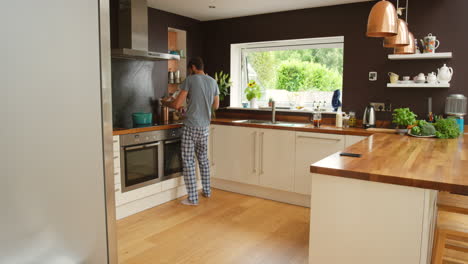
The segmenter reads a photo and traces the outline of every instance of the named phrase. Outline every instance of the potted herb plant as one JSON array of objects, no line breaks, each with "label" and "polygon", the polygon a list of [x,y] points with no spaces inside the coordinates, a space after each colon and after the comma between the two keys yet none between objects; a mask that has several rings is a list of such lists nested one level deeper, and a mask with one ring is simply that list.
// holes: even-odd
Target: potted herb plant
[{"label": "potted herb plant", "polygon": [[412,112],[409,108],[397,108],[399,109],[394,109],[394,111],[392,115],[393,116],[393,120],[392,122],[397,125],[396,130],[398,134],[405,134],[408,132],[408,128],[413,125],[415,124],[417,115]]},{"label": "potted herb plant", "polygon": [[219,97],[220,101],[223,101],[228,94],[229,96],[229,89],[232,85],[232,82],[230,77],[228,73],[225,73],[222,71],[215,73],[214,79],[215,79],[218,85],[219,89]]},{"label": "potted herb plant", "polygon": [[259,85],[254,81],[250,81],[244,91],[246,97],[249,102],[250,100],[250,107],[253,108],[258,108],[257,101],[257,99],[261,97],[262,95],[261,89]]}]

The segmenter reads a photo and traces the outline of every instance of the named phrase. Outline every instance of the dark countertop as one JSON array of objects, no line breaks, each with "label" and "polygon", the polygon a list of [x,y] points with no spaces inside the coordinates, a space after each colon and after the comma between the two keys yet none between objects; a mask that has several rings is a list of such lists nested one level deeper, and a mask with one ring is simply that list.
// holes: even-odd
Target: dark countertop
[{"label": "dark countertop", "polygon": [[311,165],[310,172],[315,173],[371,181],[452,192],[460,194],[468,195],[468,134],[456,139],[417,138],[393,134],[382,134],[378,133],[345,149],[344,152],[348,152],[362,154],[361,158],[342,157],[337,153]]}]

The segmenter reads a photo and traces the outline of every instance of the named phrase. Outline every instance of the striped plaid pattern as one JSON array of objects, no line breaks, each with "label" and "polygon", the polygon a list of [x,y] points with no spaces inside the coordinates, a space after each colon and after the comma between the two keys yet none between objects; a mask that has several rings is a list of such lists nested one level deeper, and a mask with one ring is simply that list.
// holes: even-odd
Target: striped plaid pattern
[{"label": "striped plaid pattern", "polygon": [[184,126],[182,136],[182,156],[184,180],[187,190],[188,196],[188,200],[193,203],[198,203],[197,181],[196,176],[195,155],[196,155],[199,165],[204,194],[209,197],[211,195],[210,182],[210,169],[208,157],[208,147],[209,127],[190,127]]}]

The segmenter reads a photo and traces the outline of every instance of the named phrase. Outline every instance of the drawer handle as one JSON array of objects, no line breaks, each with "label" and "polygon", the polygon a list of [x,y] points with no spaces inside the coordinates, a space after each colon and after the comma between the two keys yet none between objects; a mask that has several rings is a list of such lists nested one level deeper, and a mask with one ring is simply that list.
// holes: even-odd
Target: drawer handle
[{"label": "drawer handle", "polygon": [[120,188],[116,188],[115,191],[115,192],[119,192],[120,190]]},{"label": "drawer handle", "polygon": [[257,132],[254,132],[252,133],[253,137],[253,145],[252,143],[253,149],[253,173],[255,174],[257,173],[257,169],[256,154],[257,135]]},{"label": "drawer handle", "polygon": [[113,143],[118,143],[118,140],[113,140]]},{"label": "drawer handle", "polygon": [[318,137],[304,136],[298,136],[298,138],[316,139],[319,140],[335,141],[340,141],[343,139],[339,139],[325,138]]},{"label": "drawer handle", "polygon": [[114,172],[114,176],[116,176],[120,174],[118,172]]},{"label": "drawer handle", "polygon": [[114,159],[118,159],[120,157],[118,156],[114,156]]}]

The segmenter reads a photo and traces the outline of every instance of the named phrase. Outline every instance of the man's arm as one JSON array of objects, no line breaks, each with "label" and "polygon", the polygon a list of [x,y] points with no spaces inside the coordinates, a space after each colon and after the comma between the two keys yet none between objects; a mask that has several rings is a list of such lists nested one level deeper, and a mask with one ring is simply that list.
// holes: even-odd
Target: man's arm
[{"label": "man's arm", "polygon": [[213,102],[212,108],[215,110],[217,110],[219,107],[219,96],[215,96]]},{"label": "man's arm", "polygon": [[176,99],[172,101],[162,101],[163,105],[172,108],[177,109],[181,108],[187,97],[188,91],[185,90],[181,90]]}]

